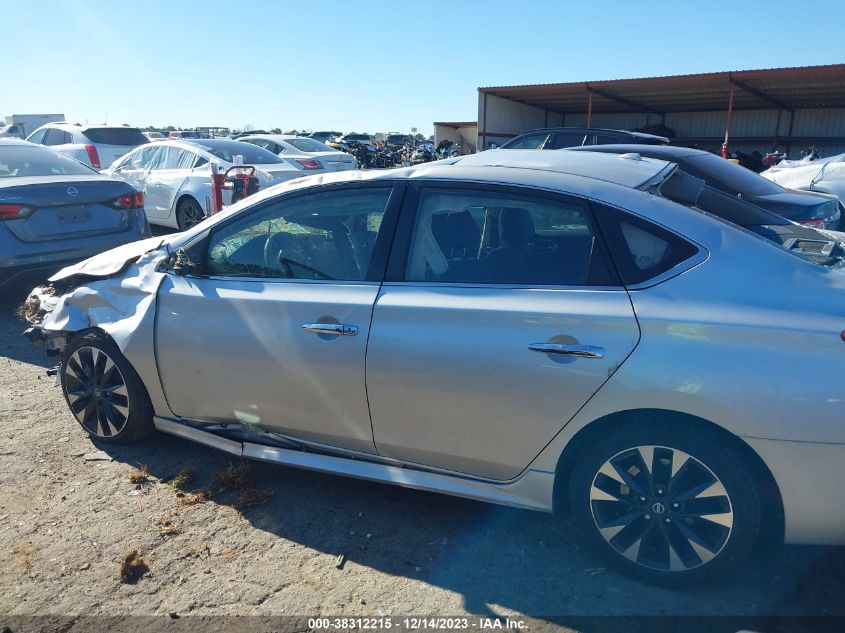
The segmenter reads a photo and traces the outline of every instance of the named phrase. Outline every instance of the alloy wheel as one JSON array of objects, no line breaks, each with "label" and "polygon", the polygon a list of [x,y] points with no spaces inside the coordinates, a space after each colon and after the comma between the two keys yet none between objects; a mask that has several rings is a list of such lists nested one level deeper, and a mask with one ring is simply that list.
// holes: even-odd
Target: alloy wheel
[{"label": "alloy wheel", "polygon": [[182,224],[185,230],[190,229],[205,218],[197,204],[190,200],[187,200],[181,203],[180,207]]},{"label": "alloy wheel", "polygon": [[98,437],[113,437],[122,431],[128,419],[129,411],[129,400],[127,387],[123,375],[110,357],[103,351],[94,347],[79,347],[69,358],[64,369],[64,384],[70,408],[81,425],[90,433]]},{"label": "alloy wheel", "polygon": [[683,451],[662,446],[637,446],[618,453],[601,465],[593,480],[589,497],[593,519],[600,534],[615,551],[636,564],[655,570],[675,572],[688,570],[707,564],[719,554],[729,539],[733,526],[733,506],[724,485],[705,464]]}]

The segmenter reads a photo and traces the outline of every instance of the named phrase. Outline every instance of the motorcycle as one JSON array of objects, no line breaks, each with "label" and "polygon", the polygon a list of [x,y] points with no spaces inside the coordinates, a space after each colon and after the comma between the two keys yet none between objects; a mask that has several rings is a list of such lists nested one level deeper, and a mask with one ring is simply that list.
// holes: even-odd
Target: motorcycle
[{"label": "motorcycle", "polygon": [[430,145],[423,145],[416,148],[411,155],[411,164],[416,165],[434,161],[438,158],[433,149]]}]

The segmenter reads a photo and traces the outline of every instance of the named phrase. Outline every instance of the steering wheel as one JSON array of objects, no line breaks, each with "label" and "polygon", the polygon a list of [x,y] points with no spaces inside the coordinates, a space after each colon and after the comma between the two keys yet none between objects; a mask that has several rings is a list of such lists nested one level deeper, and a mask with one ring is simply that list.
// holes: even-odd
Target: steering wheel
[{"label": "steering wheel", "polygon": [[295,260],[285,257],[280,254],[278,258],[280,264],[284,266],[286,274],[288,278],[294,278],[293,272],[290,265],[293,265],[313,273],[320,278],[327,280],[333,280],[333,277],[317,269],[301,263]]}]

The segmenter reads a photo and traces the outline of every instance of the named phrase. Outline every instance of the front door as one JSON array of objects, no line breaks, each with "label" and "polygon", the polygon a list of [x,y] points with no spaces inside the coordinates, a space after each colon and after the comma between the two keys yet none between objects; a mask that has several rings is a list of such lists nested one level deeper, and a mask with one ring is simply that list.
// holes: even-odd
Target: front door
[{"label": "front door", "polygon": [[375,440],[379,454],[409,462],[499,480],[516,477],[627,358],[639,340],[639,329],[627,293],[617,282],[585,201],[517,188],[427,185],[409,194],[393,248],[405,261],[392,257],[388,277],[376,302],[367,357],[367,386]]},{"label": "front door", "polygon": [[326,187],[292,193],[266,201],[211,229],[203,277],[169,276],[159,289],[156,348],[159,369],[167,400],[175,415],[207,422],[234,422],[311,441],[362,451],[374,452],[365,385],[365,355],[373,305],[378,294],[401,188],[383,184]]}]

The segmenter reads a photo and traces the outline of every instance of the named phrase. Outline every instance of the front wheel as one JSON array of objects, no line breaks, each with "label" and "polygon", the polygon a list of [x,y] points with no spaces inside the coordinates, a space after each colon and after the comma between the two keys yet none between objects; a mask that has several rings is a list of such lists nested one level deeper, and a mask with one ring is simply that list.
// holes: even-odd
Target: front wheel
[{"label": "front wheel", "polygon": [[722,435],[683,420],[649,419],[643,416],[586,448],[576,461],[570,482],[570,498],[574,524],[599,555],[623,570],[650,581],[671,583],[703,579],[736,571],[752,551],[760,529],[760,504],[753,476],[744,453]]},{"label": "front wheel", "polygon": [[60,368],[60,379],[65,398],[72,412],[83,429],[93,438],[109,443],[130,443],[140,440],[153,430],[152,408],[144,385],[132,366],[112,341],[106,335],[96,332],[90,332],[78,336],[71,340],[65,351]]}]

